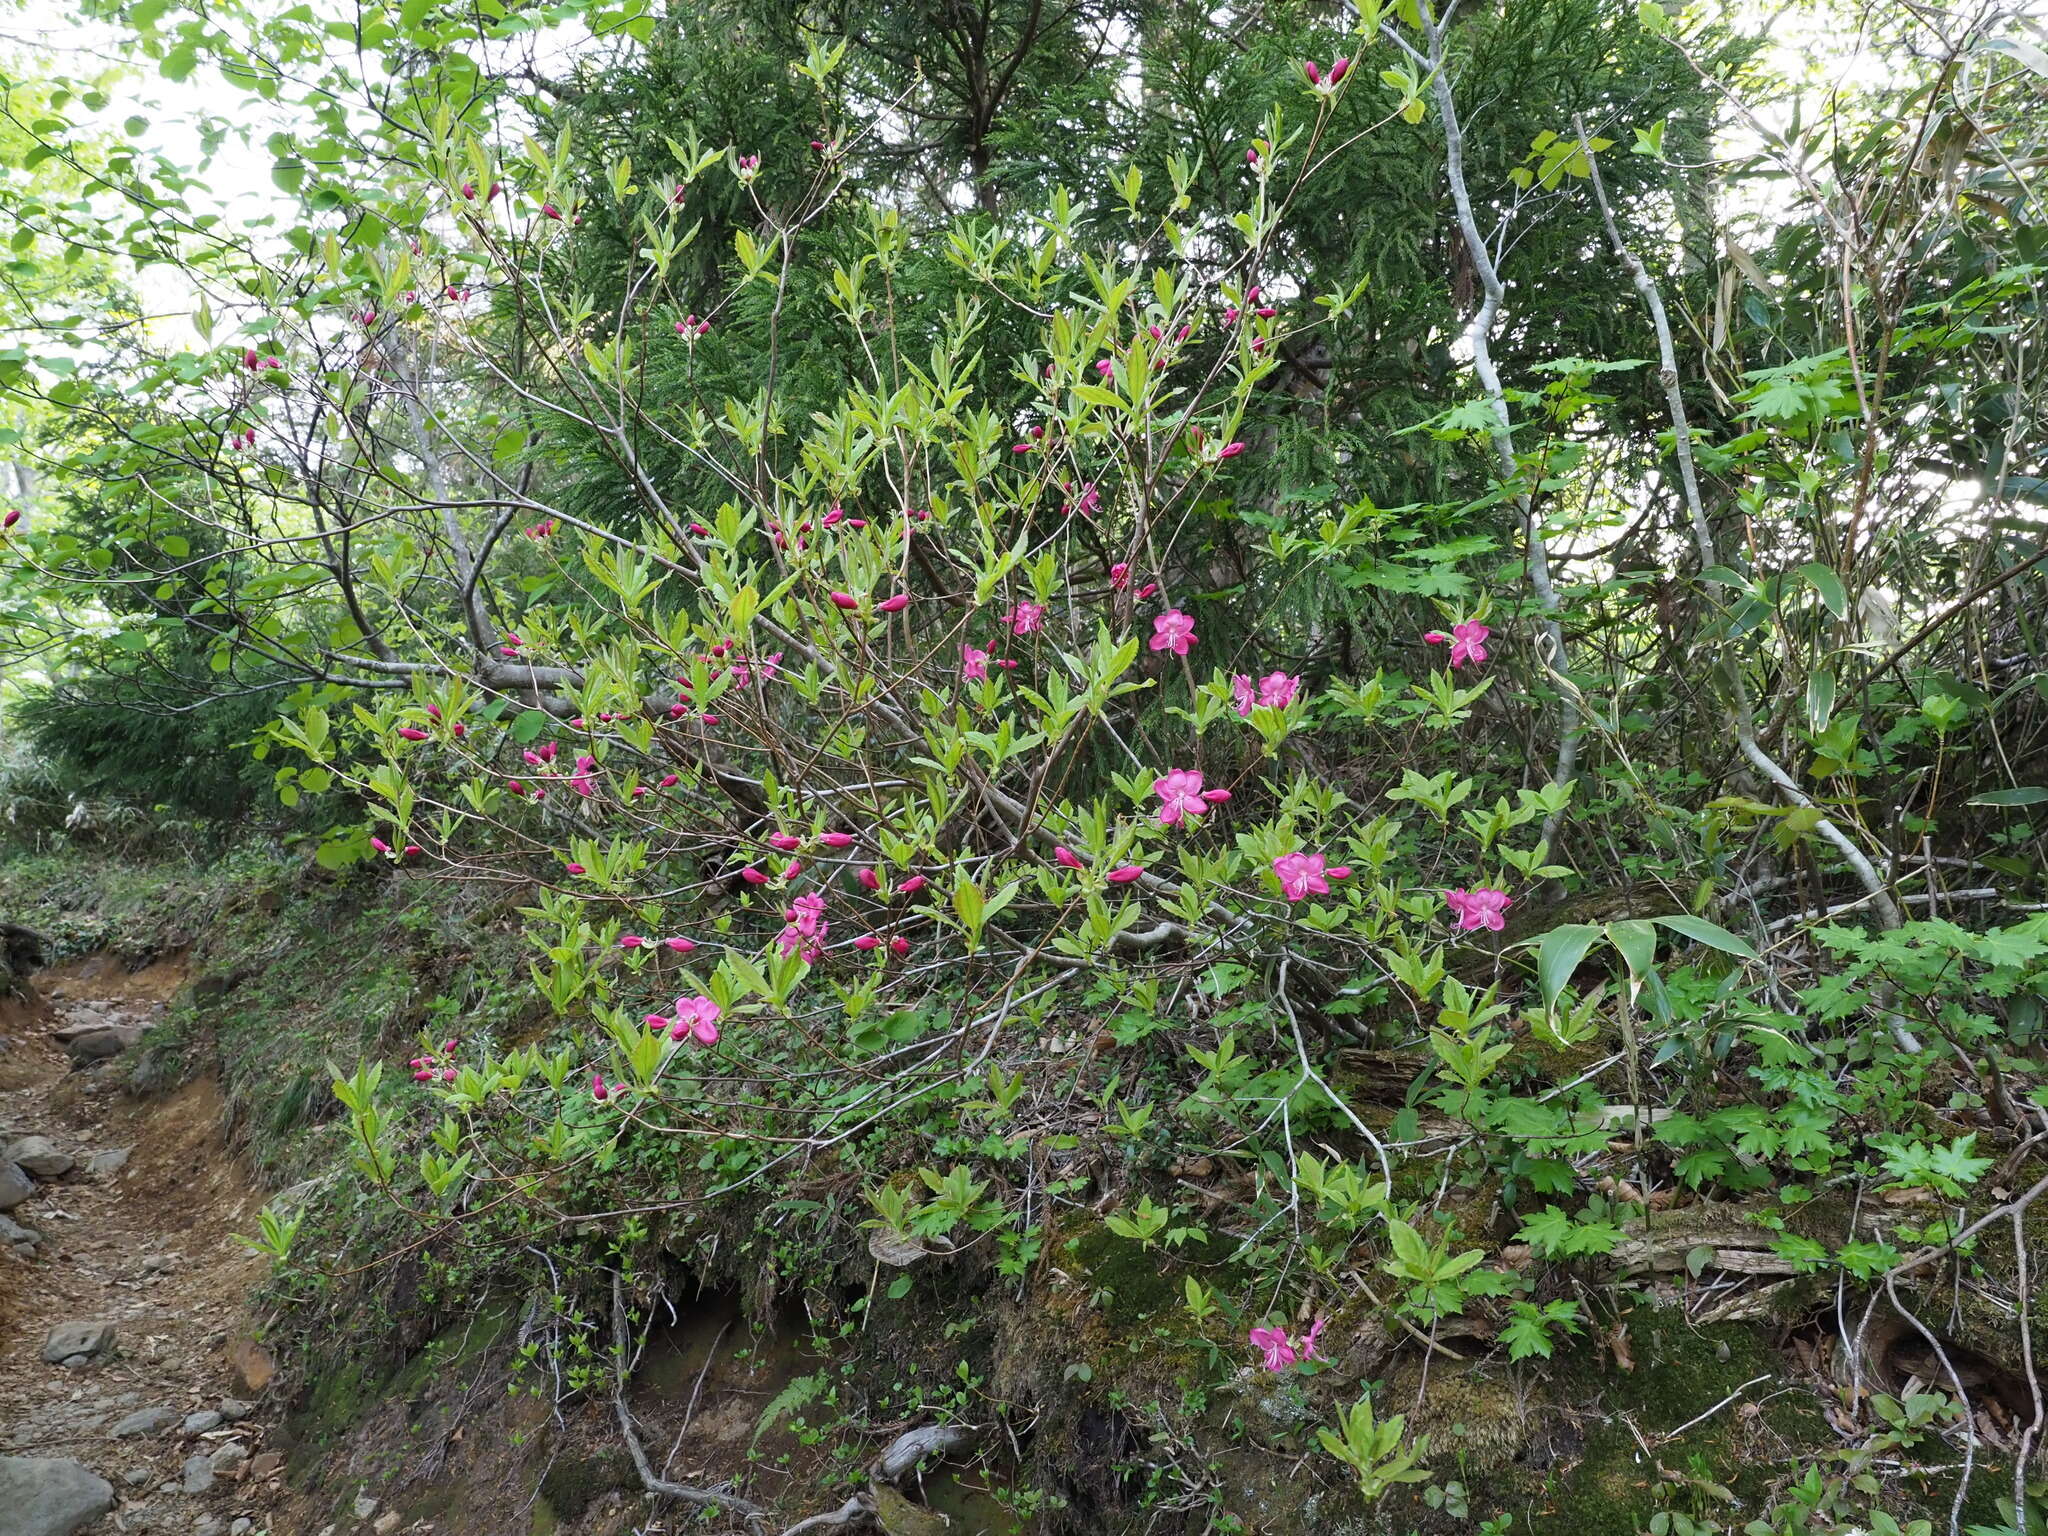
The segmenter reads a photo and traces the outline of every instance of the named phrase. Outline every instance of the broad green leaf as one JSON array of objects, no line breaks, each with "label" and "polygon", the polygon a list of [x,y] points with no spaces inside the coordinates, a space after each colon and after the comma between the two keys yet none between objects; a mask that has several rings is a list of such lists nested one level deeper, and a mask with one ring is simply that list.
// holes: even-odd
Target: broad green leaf
[{"label": "broad green leaf", "polygon": [[1655,917],[1652,921],[1699,943],[1743,958],[1755,960],[1759,957],[1748,941],[1707,920],[1686,913]]}]

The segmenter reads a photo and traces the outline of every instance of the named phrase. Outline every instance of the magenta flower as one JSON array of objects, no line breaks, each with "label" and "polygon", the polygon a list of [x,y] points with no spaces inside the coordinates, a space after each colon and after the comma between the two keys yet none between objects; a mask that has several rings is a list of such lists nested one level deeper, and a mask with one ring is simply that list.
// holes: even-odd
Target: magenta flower
[{"label": "magenta flower", "polygon": [[1461,889],[1445,891],[1445,900],[1457,917],[1457,929],[1464,930],[1487,929],[1498,932],[1504,929],[1504,912],[1512,903],[1511,898],[1498,889],[1482,887],[1470,890]]},{"label": "magenta flower", "polygon": [[1233,701],[1240,716],[1248,718],[1257,704],[1259,691],[1254,679],[1249,674],[1234,674],[1232,678]]},{"label": "magenta flower", "polygon": [[1084,862],[1068,848],[1063,845],[1056,845],[1054,849],[1055,861],[1064,867],[1076,870],[1085,870],[1086,866]]},{"label": "magenta flower", "polygon": [[620,949],[631,950],[641,948],[648,942],[643,936],[632,934],[626,934],[621,936],[617,942]]},{"label": "magenta flower", "polygon": [[1295,700],[1300,688],[1300,678],[1277,670],[1259,681],[1258,703],[1262,706],[1273,708],[1285,708]]},{"label": "magenta flower", "polygon": [[900,935],[890,940],[890,949],[892,954],[898,958],[902,958],[908,956],[911,947],[908,940]]},{"label": "magenta flower", "polygon": [[1312,895],[1329,894],[1328,879],[1345,879],[1350,873],[1348,866],[1327,867],[1324,854],[1297,851],[1273,860],[1274,873],[1279,878],[1285,898],[1291,902],[1298,902]]},{"label": "magenta flower", "polygon": [[786,913],[786,919],[803,937],[811,937],[823,931],[826,925],[821,919],[825,903],[822,895],[815,893],[807,893],[796,898]]},{"label": "magenta flower", "polygon": [[914,875],[900,882],[897,888],[899,894],[912,895],[923,889],[928,884],[928,880],[923,875]]},{"label": "magenta flower", "polygon": [[881,881],[879,876],[873,868],[864,868],[857,871],[857,880],[867,891],[878,892],[881,888]]},{"label": "magenta flower", "polygon": [[971,646],[962,646],[962,681],[975,682],[988,680],[988,662],[991,656],[987,650]]},{"label": "magenta flower", "polygon": [[1185,657],[1197,638],[1193,618],[1179,610],[1174,609],[1156,617],[1154,621],[1154,635],[1148,644],[1152,651],[1171,650],[1176,656]]},{"label": "magenta flower", "polygon": [[856,610],[860,605],[859,599],[851,594],[841,591],[834,591],[829,594],[830,600],[834,606],[846,611]]},{"label": "magenta flower", "polygon": [[696,948],[695,942],[687,937],[671,937],[661,942],[665,947],[674,953],[689,953]]},{"label": "magenta flower", "polygon": [[1130,570],[1128,563],[1122,562],[1117,562],[1110,567],[1109,577],[1112,588],[1119,591],[1124,590],[1129,586]]},{"label": "magenta flower", "polygon": [[606,1101],[615,1089],[606,1084],[599,1073],[593,1072],[591,1088],[591,1095],[594,1100],[601,1103]]},{"label": "magenta flower", "polygon": [[1253,1328],[1249,1334],[1249,1343],[1260,1351],[1262,1367],[1273,1373],[1283,1371],[1298,1363],[1323,1359],[1315,1347],[1326,1320],[1318,1317],[1305,1336],[1290,1336],[1281,1328]]},{"label": "magenta flower", "polygon": [[1110,883],[1126,884],[1140,879],[1145,871],[1138,865],[1125,865],[1112,870],[1104,877]]},{"label": "magenta flower", "polygon": [[865,952],[870,952],[879,947],[881,940],[874,934],[864,934],[853,940],[853,944],[856,949]]},{"label": "magenta flower", "polygon": [[402,739],[414,742],[424,741],[428,739],[428,732],[412,727],[399,727],[397,733]]},{"label": "magenta flower", "polygon": [[564,865],[565,873],[571,876],[580,876],[586,873],[586,868],[579,863],[569,862]]},{"label": "magenta flower", "polygon": [[907,608],[911,601],[910,594],[895,594],[877,605],[879,611],[883,613],[892,614],[900,612]]},{"label": "magenta flower", "polygon": [[803,841],[793,834],[777,833],[769,836],[766,840],[771,847],[781,851],[794,851],[801,847]]},{"label": "magenta flower", "polygon": [[1489,627],[1473,620],[1453,625],[1449,635],[1434,631],[1424,634],[1426,643],[1448,643],[1450,647],[1450,664],[1455,669],[1470,661],[1476,664],[1487,662],[1488,654],[1484,643],[1491,632]]},{"label": "magenta flower", "polygon": [[717,1025],[722,1012],[718,1004],[706,995],[690,998],[677,998],[674,1007],[674,1021],[670,1031],[671,1038],[678,1041],[689,1037],[706,1046],[717,1043],[720,1037]]},{"label": "magenta flower", "polygon": [[1016,636],[1023,636],[1042,629],[1045,609],[1042,605],[1026,601],[1018,601],[1005,619]]},{"label": "magenta flower", "polygon": [[1203,796],[1203,774],[1194,770],[1172,770],[1153,782],[1153,788],[1162,800],[1157,815],[1160,826],[1172,826],[1184,818],[1198,818],[1206,814],[1210,804]]},{"label": "magenta flower", "polygon": [[376,852],[383,855],[388,855],[391,851],[391,846],[379,837],[373,836],[369,839],[371,845]]}]

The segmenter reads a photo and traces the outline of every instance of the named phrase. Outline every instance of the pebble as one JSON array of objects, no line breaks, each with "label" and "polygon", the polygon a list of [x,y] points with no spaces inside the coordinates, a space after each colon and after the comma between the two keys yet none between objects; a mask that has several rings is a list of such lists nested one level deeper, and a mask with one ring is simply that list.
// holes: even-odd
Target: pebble
[{"label": "pebble", "polygon": [[130,1487],[141,1487],[149,1482],[152,1474],[148,1467],[132,1467],[123,1473],[123,1481]]},{"label": "pebble", "polygon": [[179,1414],[175,1408],[160,1405],[142,1409],[128,1415],[114,1425],[111,1431],[112,1438],[127,1438],[140,1435],[153,1435],[161,1432],[179,1421]]},{"label": "pebble", "polygon": [[227,1397],[220,1400],[218,1410],[223,1420],[228,1423],[238,1423],[252,1416],[255,1411],[254,1404],[239,1398]]},{"label": "pebble", "polygon": [[187,1415],[183,1422],[184,1433],[188,1435],[196,1435],[205,1433],[220,1427],[224,1421],[221,1414],[212,1410],[203,1410]]},{"label": "pebble", "polygon": [[43,1345],[41,1357],[45,1362],[71,1364],[72,1357],[97,1355],[112,1350],[117,1338],[117,1327],[111,1322],[69,1322],[56,1325],[49,1332]]},{"label": "pebble", "polygon": [[42,1179],[57,1179],[75,1167],[75,1158],[59,1149],[47,1137],[31,1135],[13,1142],[2,1155],[28,1173]]},{"label": "pebble", "polygon": [[253,1521],[247,1517],[237,1517],[229,1527],[229,1536],[247,1536],[254,1528]]},{"label": "pebble", "polygon": [[362,1493],[356,1497],[353,1503],[353,1513],[358,1520],[370,1520],[376,1513],[379,1506],[379,1499]]},{"label": "pebble", "polygon": [[373,1529],[377,1536],[393,1536],[401,1522],[401,1516],[395,1511],[389,1511],[377,1519],[373,1524]]},{"label": "pebble", "polygon": [[194,1495],[206,1492],[214,1483],[214,1473],[209,1456],[202,1454],[195,1454],[184,1461],[182,1477],[182,1491]]},{"label": "pebble", "polygon": [[241,1443],[231,1442],[222,1445],[213,1452],[209,1459],[213,1471],[218,1474],[231,1472],[249,1460],[249,1452]]}]

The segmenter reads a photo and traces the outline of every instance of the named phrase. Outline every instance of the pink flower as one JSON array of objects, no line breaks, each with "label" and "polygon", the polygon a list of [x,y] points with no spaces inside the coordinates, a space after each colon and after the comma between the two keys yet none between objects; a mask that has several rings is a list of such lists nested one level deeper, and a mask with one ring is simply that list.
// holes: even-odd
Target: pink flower
[{"label": "pink flower", "polygon": [[1086,866],[1084,862],[1068,848],[1063,845],[1056,845],[1054,851],[1055,861],[1064,867],[1076,870],[1085,870]]},{"label": "pink flower", "polygon": [[1216,458],[1220,461],[1235,457],[1246,451],[1246,446],[1242,441],[1230,443],[1218,451]]},{"label": "pink flower", "polygon": [[899,936],[890,940],[890,949],[892,954],[899,958],[906,957],[910,952],[910,944],[906,938]]},{"label": "pink flower", "polygon": [[1171,826],[1181,821],[1183,817],[1198,818],[1207,813],[1209,806],[1203,795],[1203,774],[1194,770],[1172,770],[1152,783],[1162,802],[1157,814],[1160,826]]},{"label": "pink flower", "polygon": [[620,937],[618,944],[621,949],[631,950],[643,947],[648,942],[644,937],[634,934],[627,934]]},{"label": "pink flower", "polygon": [[396,733],[403,739],[415,742],[428,740],[428,732],[412,727],[400,727]]},{"label": "pink flower", "polygon": [[851,594],[841,591],[834,591],[829,594],[831,603],[842,610],[847,611],[855,610],[860,606],[859,599]]},{"label": "pink flower", "polygon": [[1301,66],[1304,75],[1309,83],[1313,86],[1319,86],[1322,82],[1322,76],[1319,66],[1312,60],[1304,60]]},{"label": "pink flower", "polygon": [[923,889],[929,883],[925,876],[919,875],[914,875],[900,882],[898,889],[899,894],[912,895]]},{"label": "pink flower", "polygon": [[879,947],[880,939],[872,934],[863,934],[852,941],[855,948],[864,952],[869,952]]},{"label": "pink flower", "polygon": [[1334,62],[1328,74],[1328,83],[1332,86],[1338,85],[1347,73],[1351,64],[1347,58],[1339,57]]},{"label": "pink flower", "polygon": [[827,925],[821,920],[825,903],[822,895],[815,893],[807,893],[796,898],[786,913],[786,921],[803,937],[812,937],[822,933]]},{"label": "pink flower", "polygon": [[605,1083],[600,1074],[593,1072],[591,1086],[591,1093],[593,1100],[601,1103],[606,1101],[614,1090]]},{"label": "pink flower", "polygon": [[660,780],[659,787],[664,788],[668,788],[673,787],[680,782],[678,775],[672,773],[666,775]]},{"label": "pink flower", "polygon": [[1297,903],[1312,894],[1329,894],[1328,879],[1345,879],[1350,873],[1348,866],[1327,867],[1324,854],[1297,851],[1282,856],[1273,861],[1274,872],[1279,879],[1286,899]]},{"label": "pink flower", "polygon": [[856,840],[852,835],[841,832],[824,833],[819,840],[824,847],[835,850],[843,850],[852,846]]},{"label": "pink flower", "polygon": [[896,594],[877,605],[879,612],[891,614],[901,612],[909,606],[911,599],[910,594]]},{"label": "pink flower", "polygon": [[1238,713],[1242,717],[1249,718],[1258,701],[1258,689],[1253,678],[1247,674],[1234,674],[1232,680],[1233,699]]},{"label": "pink flower", "polygon": [[1042,605],[1026,601],[1018,601],[1004,621],[1010,624],[1013,634],[1023,636],[1042,629],[1045,610]]},{"label": "pink flower", "polygon": [[1154,634],[1148,645],[1153,652],[1171,650],[1176,656],[1185,657],[1197,638],[1193,618],[1174,608],[1154,619]]},{"label": "pink flower", "polygon": [[988,662],[991,656],[987,650],[971,646],[962,646],[963,662],[961,672],[963,681],[976,682],[988,680]]},{"label": "pink flower", "polygon": [[720,1037],[717,1025],[722,1012],[718,1004],[708,996],[699,996],[690,998],[677,998],[674,1007],[674,1022],[670,1032],[673,1040],[692,1038],[702,1045],[716,1044]]},{"label": "pink flower", "polygon": [[1281,1372],[1295,1364],[1297,1359],[1292,1343],[1282,1328],[1252,1328],[1249,1334],[1249,1343],[1261,1353],[1263,1367],[1270,1372]]},{"label": "pink flower", "polygon": [[1130,566],[1122,561],[1112,565],[1109,573],[1112,589],[1121,591],[1128,587],[1130,576]]},{"label": "pink flower", "polygon": [[766,840],[771,847],[781,851],[793,851],[799,848],[802,840],[795,835],[784,833],[778,833],[769,836]]},{"label": "pink flower", "polygon": [[879,876],[873,868],[862,868],[857,873],[856,879],[867,891],[878,892],[881,888],[881,881]]},{"label": "pink flower", "polygon": [[679,953],[689,953],[696,948],[694,941],[685,937],[672,937],[662,941],[663,945],[672,952]]},{"label": "pink flower", "polygon": [[556,206],[551,203],[543,203],[541,210],[543,217],[552,220],[559,220],[563,217]]},{"label": "pink flower", "polygon": [[1512,903],[1511,898],[1498,889],[1481,887],[1472,890],[1456,889],[1445,892],[1445,900],[1457,917],[1457,928],[1461,930],[1484,928],[1497,932],[1504,929],[1504,912]]},{"label": "pink flower", "polygon": [[579,863],[569,862],[564,865],[565,873],[571,876],[581,876],[587,872],[584,866]]},{"label": "pink flower", "polygon": [[1125,865],[1111,871],[1104,877],[1111,883],[1125,884],[1138,880],[1145,873],[1139,865]]},{"label": "pink flower", "polygon": [[379,854],[388,855],[391,851],[391,846],[378,837],[372,836],[369,840],[372,847]]},{"label": "pink flower", "polygon": [[747,866],[740,871],[740,876],[746,883],[759,885],[766,883],[770,877],[756,866]]},{"label": "pink flower", "polygon": [[1453,625],[1450,635],[1434,631],[1426,633],[1424,638],[1427,643],[1450,643],[1450,664],[1455,670],[1466,662],[1483,663],[1489,658],[1484,643],[1491,632],[1489,627],[1474,620]]},{"label": "pink flower", "polygon": [[1279,709],[1287,707],[1297,698],[1300,687],[1300,678],[1276,670],[1259,681],[1258,703],[1262,706]]}]

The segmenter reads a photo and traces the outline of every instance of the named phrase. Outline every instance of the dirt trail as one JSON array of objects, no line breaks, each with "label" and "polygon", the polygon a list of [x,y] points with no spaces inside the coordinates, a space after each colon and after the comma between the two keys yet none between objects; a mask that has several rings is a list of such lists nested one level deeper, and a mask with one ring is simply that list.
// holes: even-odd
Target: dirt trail
[{"label": "dirt trail", "polygon": [[[5,1217],[41,1236],[31,1249],[0,1224],[0,1458],[73,1459],[113,1486],[114,1508],[78,1527],[39,1514],[15,1486],[0,1488],[0,1533],[150,1531],[212,1536],[288,1535],[265,1516],[281,1491],[264,1439],[276,1405],[264,1396],[269,1364],[245,1334],[241,1308],[266,1266],[229,1234],[252,1229],[258,1200],[238,1173],[221,1139],[221,1101],[211,1079],[197,1080],[164,1099],[136,1103],[115,1086],[116,1063],[75,1067],[52,1033],[103,1017],[131,1026],[152,1024],[184,976],[175,959],[130,974],[104,955],[40,974],[37,1001],[0,1003],[0,1153],[29,1135],[46,1138],[74,1167],[36,1179],[33,1193]],[[64,1363],[44,1360],[52,1329],[73,1323],[114,1325],[112,1348]],[[58,1477],[19,1462],[16,1478]],[[163,1422],[137,1431],[143,1416]]]}]

